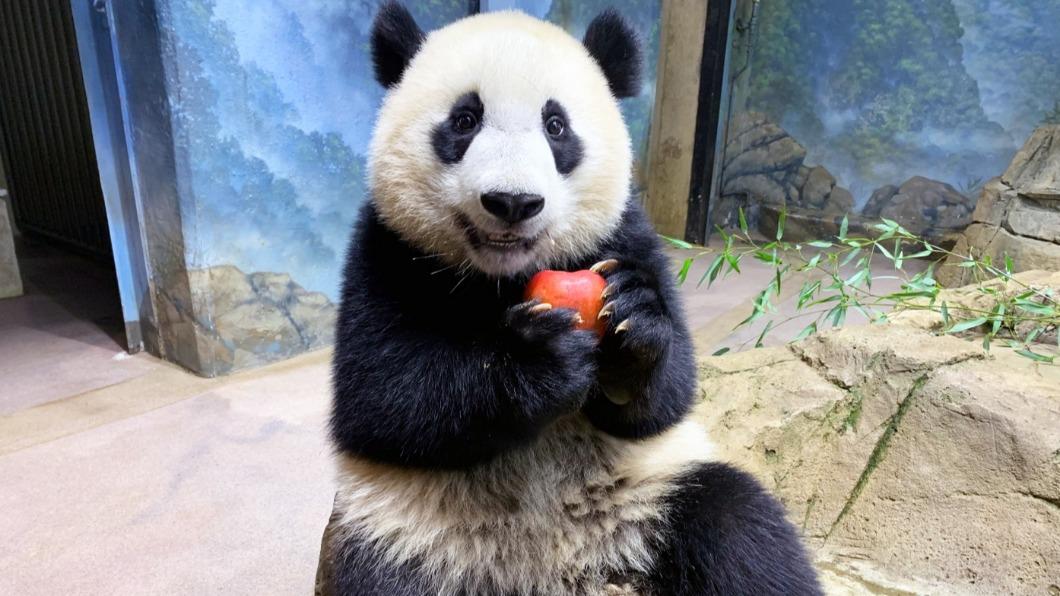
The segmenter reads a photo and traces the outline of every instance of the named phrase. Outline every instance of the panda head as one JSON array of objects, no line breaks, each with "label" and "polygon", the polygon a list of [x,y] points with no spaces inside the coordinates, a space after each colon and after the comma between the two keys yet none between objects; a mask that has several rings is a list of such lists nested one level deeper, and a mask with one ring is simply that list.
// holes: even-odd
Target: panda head
[{"label": "panda head", "polygon": [[405,8],[394,2],[384,3],[373,25],[372,52],[377,80],[389,90],[379,113],[370,148],[369,167],[373,199],[385,224],[426,254],[470,266],[490,276],[511,276],[568,262],[587,255],[617,227],[627,201],[632,165],[631,143],[617,100],[639,92],[641,56],[637,35],[617,13],[606,10],[592,21],[581,43],[553,25],[516,12],[485,13],[467,18],[425,35]]}]

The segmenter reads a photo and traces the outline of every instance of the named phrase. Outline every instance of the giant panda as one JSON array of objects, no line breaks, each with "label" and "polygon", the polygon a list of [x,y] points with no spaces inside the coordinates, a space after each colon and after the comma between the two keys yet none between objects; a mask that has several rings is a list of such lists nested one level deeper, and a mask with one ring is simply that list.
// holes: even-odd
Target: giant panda
[{"label": "giant panda", "polygon": [[[516,12],[480,13],[425,35],[402,5],[384,3],[373,25],[371,43],[376,78],[387,90],[369,147],[370,196],[356,226],[346,261],[334,356],[331,431],[338,458],[338,487],[332,533],[334,564],[325,591],[335,594],[380,596],[463,595],[469,596],[818,594],[820,587],[799,539],[779,503],[748,475],[712,458],[703,430],[687,418],[695,386],[693,350],[669,263],[640,205],[630,198],[632,147],[617,101],[638,93],[641,52],[636,34],[618,13],[606,10],[591,22],[581,43],[557,27]],[[529,275],[543,269],[593,269],[607,278],[604,338],[574,328],[575,312],[522,299]]]}]

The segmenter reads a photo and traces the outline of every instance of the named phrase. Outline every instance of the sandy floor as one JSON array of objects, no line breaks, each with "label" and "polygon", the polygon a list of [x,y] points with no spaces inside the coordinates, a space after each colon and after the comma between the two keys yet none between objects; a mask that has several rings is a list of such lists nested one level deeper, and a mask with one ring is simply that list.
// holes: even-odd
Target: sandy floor
[{"label": "sandy floor", "polygon": [[[0,534],[0,594],[309,594],[312,588],[320,535],[330,512],[332,493],[330,450],[325,434],[328,399],[328,350],[220,379],[204,380],[146,355],[126,356],[107,312],[113,303],[84,288],[94,287],[91,277],[56,285],[28,283],[29,295],[0,302]],[[746,273],[708,291],[687,286],[689,317],[704,350],[744,341],[729,332],[749,311],[749,300],[768,281],[768,271],[749,263]]]}]

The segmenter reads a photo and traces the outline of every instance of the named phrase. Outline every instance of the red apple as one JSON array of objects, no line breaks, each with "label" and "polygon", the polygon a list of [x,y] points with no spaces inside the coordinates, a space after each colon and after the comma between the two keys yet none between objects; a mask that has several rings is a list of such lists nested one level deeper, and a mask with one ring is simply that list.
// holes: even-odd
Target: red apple
[{"label": "red apple", "polygon": [[575,310],[581,316],[581,321],[575,326],[579,329],[594,330],[602,336],[606,328],[605,322],[597,319],[603,304],[602,292],[608,284],[600,274],[587,270],[573,272],[545,270],[534,275],[526,287],[525,300],[535,299],[541,302],[550,304],[555,308],[567,308]]}]

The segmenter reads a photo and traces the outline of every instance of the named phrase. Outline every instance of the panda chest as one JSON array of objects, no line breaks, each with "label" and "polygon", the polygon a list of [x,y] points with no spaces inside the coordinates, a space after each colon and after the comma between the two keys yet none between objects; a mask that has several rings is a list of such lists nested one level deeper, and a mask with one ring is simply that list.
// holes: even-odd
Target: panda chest
[{"label": "panda chest", "polygon": [[414,564],[440,593],[599,594],[617,577],[643,574],[651,568],[654,539],[663,523],[664,501],[672,485],[671,478],[638,475],[630,466],[630,444],[599,433],[579,415],[557,422],[531,446],[502,455],[489,463],[467,471],[443,472],[398,470],[356,461],[345,461],[339,498],[344,511],[344,527],[358,540],[372,544],[382,559],[394,564]]}]

